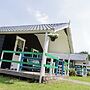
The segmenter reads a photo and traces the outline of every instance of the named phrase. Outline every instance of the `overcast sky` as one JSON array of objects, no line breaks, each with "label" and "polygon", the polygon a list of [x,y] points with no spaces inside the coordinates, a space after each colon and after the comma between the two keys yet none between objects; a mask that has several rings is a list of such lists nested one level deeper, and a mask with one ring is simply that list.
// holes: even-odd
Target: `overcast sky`
[{"label": "overcast sky", "polygon": [[0,26],[13,25],[31,24],[49,23],[66,22],[71,21],[71,30],[73,43],[74,49],[75,52],[86,51],[88,51],[90,54],[90,40],[89,42],[90,34],[89,36],[90,32],[90,0],[0,0]]}]

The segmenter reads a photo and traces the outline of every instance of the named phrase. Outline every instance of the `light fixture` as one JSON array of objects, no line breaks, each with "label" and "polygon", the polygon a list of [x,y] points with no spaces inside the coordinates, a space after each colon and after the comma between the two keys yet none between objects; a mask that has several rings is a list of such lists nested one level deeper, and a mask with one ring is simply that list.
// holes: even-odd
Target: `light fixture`
[{"label": "light fixture", "polygon": [[55,33],[51,33],[47,35],[50,37],[51,41],[55,41],[58,37],[60,35]]}]

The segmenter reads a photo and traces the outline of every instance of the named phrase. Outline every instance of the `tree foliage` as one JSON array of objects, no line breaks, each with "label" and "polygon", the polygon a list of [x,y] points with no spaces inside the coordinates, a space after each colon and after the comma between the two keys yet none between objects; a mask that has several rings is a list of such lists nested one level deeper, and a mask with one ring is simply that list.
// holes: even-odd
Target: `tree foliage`
[{"label": "tree foliage", "polygon": [[83,51],[79,53],[84,54],[88,54],[88,58],[90,61],[90,55],[87,51]]}]

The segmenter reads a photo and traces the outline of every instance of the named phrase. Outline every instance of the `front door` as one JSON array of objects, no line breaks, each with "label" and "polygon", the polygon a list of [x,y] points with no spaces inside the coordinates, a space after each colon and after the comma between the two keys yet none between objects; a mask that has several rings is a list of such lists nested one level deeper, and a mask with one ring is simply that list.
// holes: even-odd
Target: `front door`
[{"label": "front door", "polygon": [[[16,40],[14,50],[15,51],[20,51],[20,52],[24,51],[25,43],[26,40],[18,36],[17,35]],[[18,71],[19,64],[13,63],[11,63],[11,70],[17,70]],[[19,61],[19,55],[14,53],[12,59],[13,60]]]}]

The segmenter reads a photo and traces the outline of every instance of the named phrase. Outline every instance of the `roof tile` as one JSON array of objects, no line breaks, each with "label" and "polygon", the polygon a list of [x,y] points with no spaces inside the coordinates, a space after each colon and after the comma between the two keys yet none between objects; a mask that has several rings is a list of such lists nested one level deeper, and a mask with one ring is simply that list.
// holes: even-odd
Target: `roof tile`
[{"label": "roof tile", "polygon": [[68,26],[68,23],[58,23],[54,24],[47,24],[33,25],[29,25],[15,26],[10,26],[0,27],[0,32],[15,32],[22,31],[20,32],[24,31],[26,32],[27,31],[35,31],[40,30],[41,31],[54,30],[65,27],[66,26]]}]

